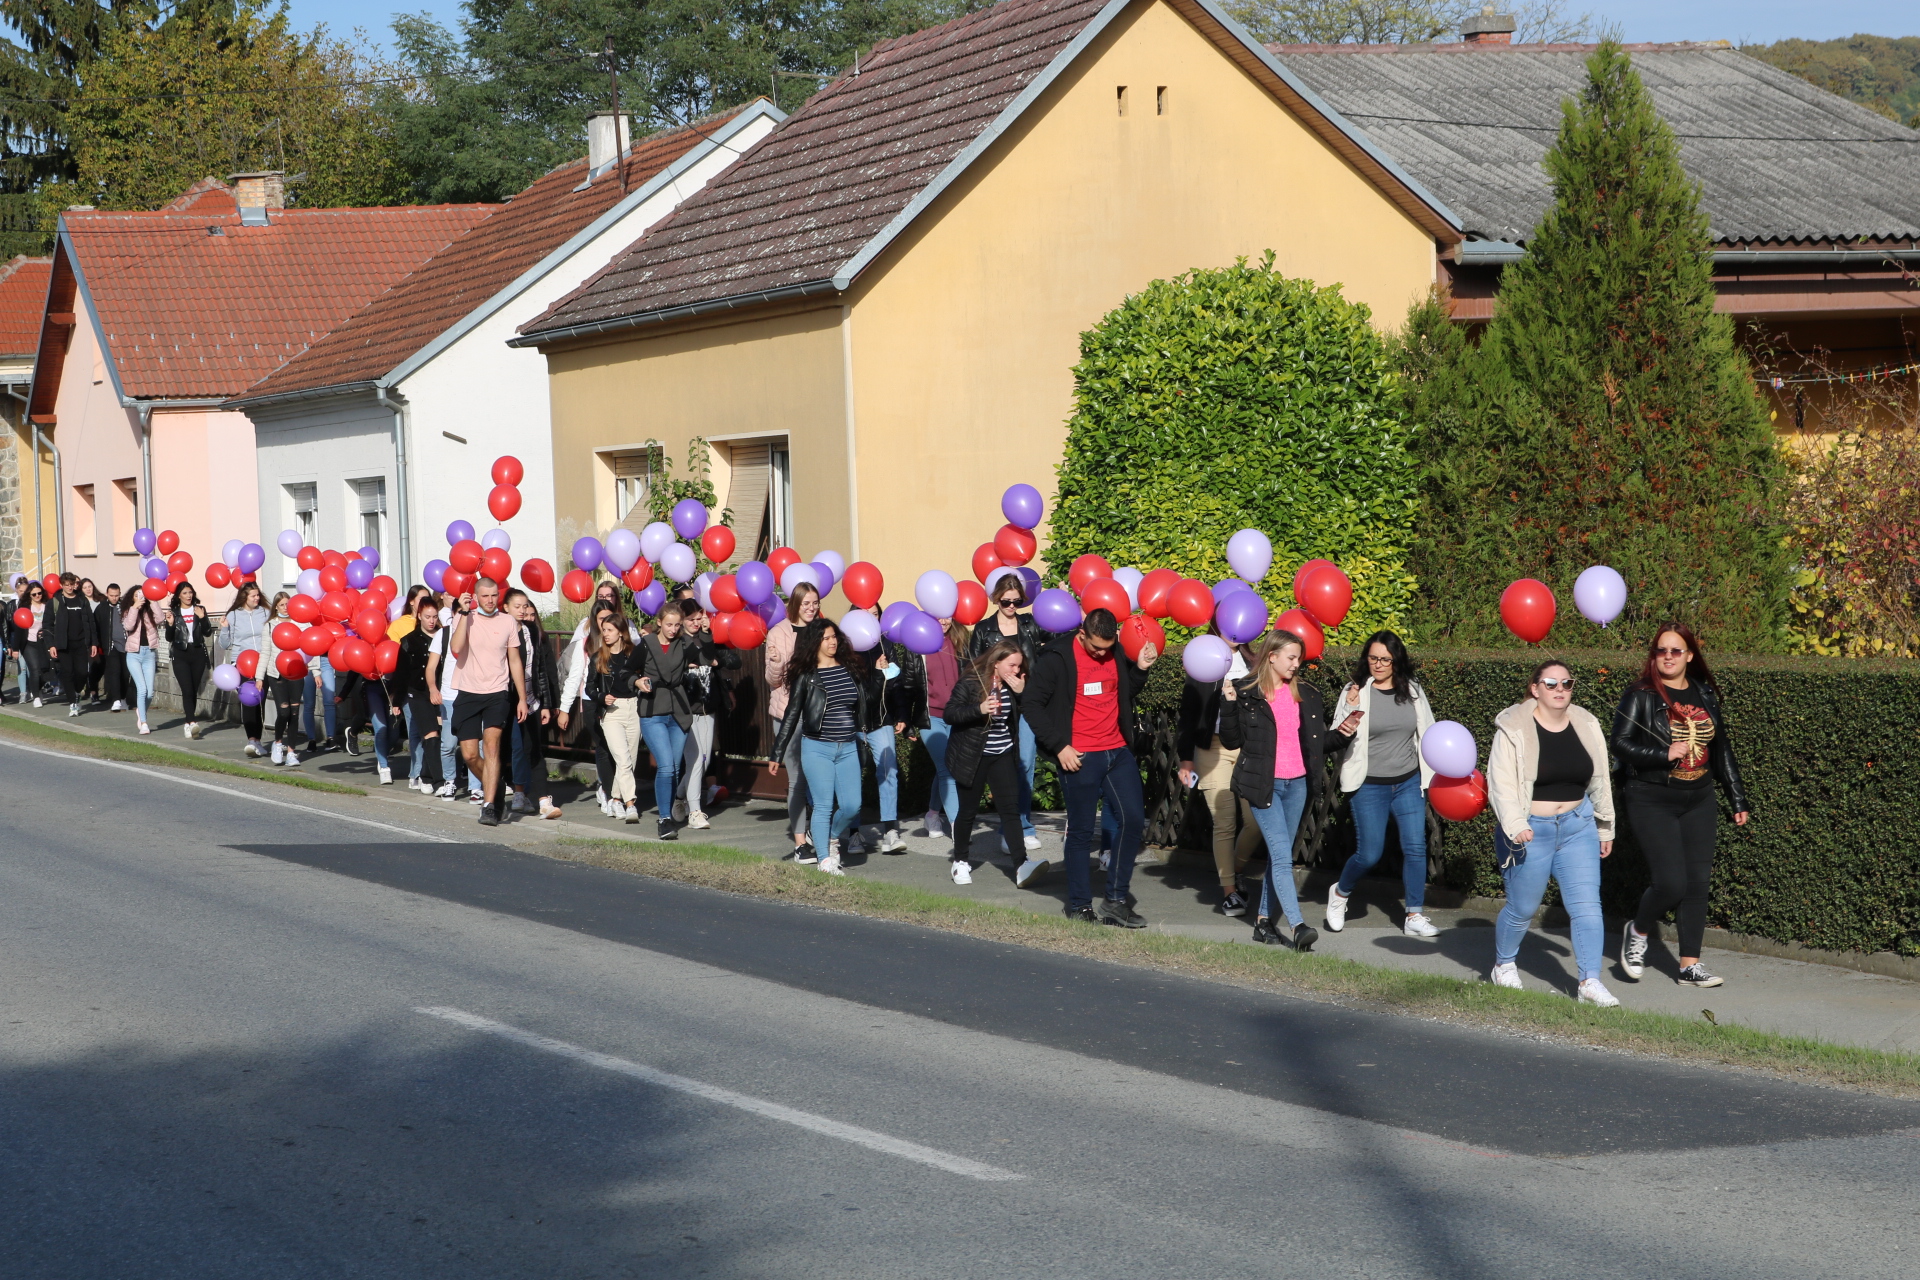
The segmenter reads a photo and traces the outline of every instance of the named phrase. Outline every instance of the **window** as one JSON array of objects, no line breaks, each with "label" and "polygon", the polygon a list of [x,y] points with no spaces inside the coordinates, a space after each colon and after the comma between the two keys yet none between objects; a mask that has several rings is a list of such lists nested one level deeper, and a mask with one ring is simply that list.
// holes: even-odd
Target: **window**
[{"label": "window", "polygon": [[357,545],[371,547],[384,554],[383,536],[386,507],[386,489],[384,476],[350,481],[349,485],[355,494],[359,519],[358,528],[361,542]]},{"label": "window", "polygon": [[651,486],[652,457],[650,453],[615,455],[613,462],[615,478],[615,522],[624,522],[636,507],[645,509]]},{"label": "window", "polygon": [[[289,512],[289,527],[299,534],[305,546],[318,546],[316,533],[317,485],[311,482],[290,484],[285,486]],[[283,557],[283,582],[290,586],[297,581],[299,570],[294,557]]]},{"label": "window", "polygon": [[784,447],[776,447],[770,451],[770,474],[768,500],[768,534],[772,547],[791,546],[794,540],[790,451]]},{"label": "window", "polygon": [[93,484],[74,486],[74,554],[80,556],[93,556],[97,554],[96,515],[95,493]]},{"label": "window", "polygon": [[137,479],[127,478],[114,481],[111,496],[112,543],[117,554],[135,554],[132,540],[135,529],[140,528]]}]

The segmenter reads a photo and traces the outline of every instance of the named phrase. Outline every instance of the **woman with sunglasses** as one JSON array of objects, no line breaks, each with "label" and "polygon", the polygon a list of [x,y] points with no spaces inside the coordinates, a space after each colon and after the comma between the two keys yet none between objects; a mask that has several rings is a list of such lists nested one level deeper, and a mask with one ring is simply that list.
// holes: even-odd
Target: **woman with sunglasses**
[{"label": "woman with sunglasses", "polygon": [[[988,585],[994,611],[974,626],[968,659],[977,659],[1003,640],[1011,641],[1021,648],[1031,670],[1048,638],[1030,612],[1019,611],[1030,604],[1024,580],[1019,573],[1009,568]],[[1036,740],[1030,725],[1022,718],[1016,725],[1016,740],[1021,776],[1019,806],[1020,824],[1027,856],[1015,874],[1016,887],[1024,887],[1047,866],[1047,861],[1034,856],[1041,844],[1031,818],[1032,794],[1037,756]],[[1010,853],[1014,850],[1010,837],[1005,842]]]},{"label": "woman with sunglasses", "polygon": [[1550,880],[1556,881],[1569,915],[1578,976],[1577,1000],[1602,1007],[1616,1007],[1619,1003],[1599,979],[1604,959],[1604,925],[1600,902],[1600,861],[1611,854],[1615,821],[1608,767],[1607,744],[1598,718],[1572,702],[1574,678],[1563,662],[1550,660],[1537,665],[1525,699],[1497,715],[1487,771],[1489,798],[1497,819],[1496,859],[1506,884],[1506,902],[1496,920],[1494,984],[1520,989],[1516,958]]},{"label": "woman with sunglasses", "polygon": [[1382,857],[1389,819],[1397,825],[1402,858],[1405,901],[1404,934],[1415,938],[1432,939],[1439,931],[1423,912],[1427,865],[1425,793],[1434,773],[1420,754],[1419,743],[1435,720],[1423,688],[1413,680],[1413,663],[1400,636],[1383,629],[1369,638],[1348,684],[1332,710],[1330,728],[1345,739],[1339,786],[1348,795],[1356,833],[1356,848],[1328,895],[1325,924],[1333,933],[1343,929],[1351,893]]},{"label": "woman with sunglasses", "polygon": [[1641,677],[1624,694],[1615,715],[1611,745],[1626,778],[1624,807],[1652,876],[1634,919],[1624,927],[1620,969],[1627,978],[1637,981],[1643,974],[1650,930],[1667,911],[1676,909],[1680,970],[1675,981],[1698,987],[1717,987],[1724,982],[1700,962],[1717,829],[1716,782],[1723,788],[1736,825],[1745,825],[1751,817],[1716,685],[1694,633],[1683,624],[1669,623],[1657,632]]}]

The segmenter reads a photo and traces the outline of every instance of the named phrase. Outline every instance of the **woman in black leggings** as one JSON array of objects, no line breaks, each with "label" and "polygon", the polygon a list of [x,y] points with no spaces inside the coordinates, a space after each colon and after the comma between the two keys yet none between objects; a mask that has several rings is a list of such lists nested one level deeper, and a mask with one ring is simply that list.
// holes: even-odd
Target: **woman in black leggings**
[{"label": "woman in black leggings", "polygon": [[1668,911],[1677,908],[1680,984],[1714,988],[1723,982],[1700,962],[1717,828],[1716,781],[1723,790],[1735,823],[1744,826],[1751,817],[1716,686],[1693,631],[1675,622],[1657,631],[1641,677],[1626,691],[1615,714],[1611,746],[1626,779],[1625,811],[1652,874],[1635,919],[1625,926],[1621,954],[1622,973],[1633,981],[1642,975],[1651,927]]},{"label": "woman in black leggings", "polygon": [[191,583],[183,582],[175,590],[162,619],[166,636],[170,643],[172,668],[186,722],[184,733],[187,738],[200,738],[203,728],[198,719],[198,699],[209,669],[209,623],[207,611],[198,601],[195,589]]}]

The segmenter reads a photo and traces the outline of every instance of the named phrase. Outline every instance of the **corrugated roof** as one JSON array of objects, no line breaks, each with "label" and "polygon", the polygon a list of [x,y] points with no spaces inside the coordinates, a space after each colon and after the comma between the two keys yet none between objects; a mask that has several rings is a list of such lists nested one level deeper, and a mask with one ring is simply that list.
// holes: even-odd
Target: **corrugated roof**
[{"label": "corrugated roof", "polygon": [[348,320],[246,391],[249,398],[377,380],[403,363],[639,187],[658,175],[746,108],[742,106],[682,129],[636,139],[626,159],[624,185],[618,172],[611,169],[583,188],[588,166],[585,158],[565,164],[545,175]]},{"label": "corrugated roof", "polygon": [[[1761,243],[1853,239],[1903,239],[1920,236],[1920,134],[1724,45],[1628,45],[1633,64],[1680,143],[1683,165],[1698,183],[1716,241]],[[1561,101],[1582,91],[1590,45],[1475,47],[1460,44],[1423,46],[1268,46],[1278,59],[1461,216],[1471,236],[1524,243],[1552,200],[1541,158],[1558,133]]]},{"label": "corrugated roof", "polygon": [[121,389],[136,399],[196,399],[234,396],[302,351],[500,206],[483,204],[420,207],[274,210],[269,226],[242,226],[231,194],[219,184],[201,183],[165,210],[153,212],[68,211],[62,218],[65,238],[100,320]]},{"label": "corrugated roof", "polygon": [[19,256],[0,267],[0,359],[32,358],[38,346],[52,265],[51,259]]}]

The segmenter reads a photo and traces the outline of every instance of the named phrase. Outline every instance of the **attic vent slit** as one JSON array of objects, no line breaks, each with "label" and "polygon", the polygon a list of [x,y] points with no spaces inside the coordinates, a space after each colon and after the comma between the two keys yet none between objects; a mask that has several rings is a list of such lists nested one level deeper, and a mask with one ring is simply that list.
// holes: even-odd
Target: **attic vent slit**
[{"label": "attic vent slit", "polygon": [[1167,87],[1163,85],[1156,88],[1156,115],[1166,115],[1166,103]]},{"label": "attic vent slit", "polygon": [[1127,114],[1128,96],[1128,90],[1126,85],[1117,86],[1117,103],[1118,115],[1124,118]]}]

